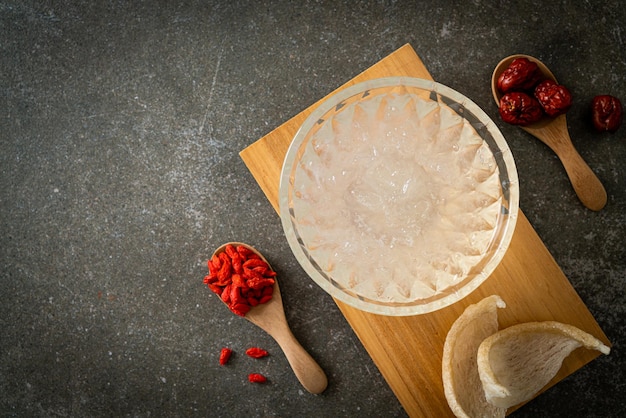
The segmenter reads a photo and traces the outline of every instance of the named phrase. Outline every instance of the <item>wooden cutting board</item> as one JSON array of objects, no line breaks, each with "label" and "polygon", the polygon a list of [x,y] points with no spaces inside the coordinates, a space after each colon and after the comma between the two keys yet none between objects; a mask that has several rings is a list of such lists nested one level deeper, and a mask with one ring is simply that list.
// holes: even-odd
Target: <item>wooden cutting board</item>
[{"label": "wooden cutting board", "polygon": [[[484,284],[463,300],[439,311],[427,314],[407,317],[387,317],[361,311],[335,299],[337,305],[405,409],[410,416],[439,417],[453,416],[444,396],[441,375],[441,363],[444,340],[452,324],[468,305],[492,294],[499,294],[507,304],[507,308],[499,310],[499,320],[501,328],[522,322],[554,320],[574,325],[610,344],[607,338],[526,218],[521,211],[510,246],[501,263]],[[245,149],[239,154],[277,212],[279,208],[278,199],[279,181],[284,157],[295,134],[305,119],[322,99]],[[433,79],[411,46],[407,44],[348,82],[335,91],[368,79],[391,76],[408,76]],[[553,385],[598,356],[598,352],[579,348],[566,359],[561,370],[549,385]],[[485,80],[485,89],[490,87]]]}]

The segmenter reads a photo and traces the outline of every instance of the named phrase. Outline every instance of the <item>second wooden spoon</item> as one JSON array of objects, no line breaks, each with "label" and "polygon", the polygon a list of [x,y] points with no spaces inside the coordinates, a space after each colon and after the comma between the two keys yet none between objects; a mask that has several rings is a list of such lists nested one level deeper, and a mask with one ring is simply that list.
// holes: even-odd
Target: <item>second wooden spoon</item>
[{"label": "second wooden spoon", "polygon": [[[569,135],[567,127],[566,117],[564,114],[555,118],[545,117],[537,123],[520,127],[550,147],[556,154],[562,163],[573,187],[580,201],[588,208],[595,211],[600,211],[607,203],[607,194],[601,182],[576,150]],[[556,79],[550,70],[539,60],[531,56],[520,54],[516,54],[503,59],[497,65],[492,75],[491,86],[494,99],[499,107],[501,95],[497,88],[497,81],[499,76],[510,64],[515,58],[524,57],[536,63],[544,76],[555,81]]]}]

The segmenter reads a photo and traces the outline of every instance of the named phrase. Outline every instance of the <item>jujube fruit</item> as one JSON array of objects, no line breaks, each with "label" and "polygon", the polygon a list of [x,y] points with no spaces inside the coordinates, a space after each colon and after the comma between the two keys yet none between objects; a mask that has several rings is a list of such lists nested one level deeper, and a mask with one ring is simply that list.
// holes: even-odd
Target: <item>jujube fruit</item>
[{"label": "jujube fruit", "polygon": [[511,92],[502,96],[500,100],[499,111],[501,117],[503,121],[511,124],[525,126],[538,121],[543,117],[543,112],[540,104],[536,99],[523,92]]},{"label": "jujube fruit", "polygon": [[509,66],[498,76],[497,85],[498,89],[503,93],[507,93],[512,91],[529,90],[533,88],[543,77],[543,76],[536,63],[524,57],[520,57],[513,60]]},{"label": "jujube fruit", "polygon": [[619,99],[610,95],[598,95],[592,99],[592,119],[595,129],[600,132],[614,132],[618,130],[622,122],[623,112],[621,103]]},{"label": "jujube fruit", "polygon": [[569,90],[565,86],[561,85],[550,79],[546,79],[541,82],[535,87],[534,94],[535,98],[538,100],[544,111],[548,116],[554,117],[566,113],[572,105],[572,96]]}]

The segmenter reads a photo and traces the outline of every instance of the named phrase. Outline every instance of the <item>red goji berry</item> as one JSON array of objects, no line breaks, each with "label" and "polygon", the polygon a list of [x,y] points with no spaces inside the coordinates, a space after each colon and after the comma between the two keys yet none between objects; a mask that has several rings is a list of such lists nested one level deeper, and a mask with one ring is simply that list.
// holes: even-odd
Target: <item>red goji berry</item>
[{"label": "red goji berry", "polygon": [[242,288],[247,288],[249,287],[247,284],[245,279],[238,274],[233,274],[231,279],[232,281],[233,286],[239,287]]},{"label": "red goji berry", "polygon": [[277,273],[269,268],[262,273],[264,277],[272,278],[276,276],[277,274]]},{"label": "red goji berry", "polygon": [[246,350],[246,354],[250,357],[255,358],[260,358],[265,357],[269,355],[269,352],[261,348],[257,347],[252,347]]},{"label": "red goji berry", "polygon": [[256,271],[252,269],[246,268],[244,267],[243,271],[242,276],[247,279],[255,278],[262,279],[264,278],[263,275]]},{"label": "red goji berry", "polygon": [[222,348],[220,354],[219,361],[220,365],[226,365],[229,360],[232,354],[232,350],[228,348]]},{"label": "red goji berry", "polygon": [[250,375],[249,373],[248,380],[252,383],[265,383],[267,380],[267,378],[261,374],[257,373],[251,373]]},{"label": "red goji berry", "polygon": [[243,270],[243,264],[244,260],[238,255],[232,259],[232,268],[235,273],[242,274]]},{"label": "red goji berry", "polygon": [[248,279],[246,282],[248,287],[252,289],[264,289],[264,288],[273,286],[275,282],[274,279],[258,278],[254,278]]},{"label": "red goji berry", "polygon": [[224,251],[231,259],[233,258],[233,254],[237,253],[237,251],[235,247],[231,244],[227,244],[224,249]]},{"label": "red goji berry", "polygon": [[271,278],[276,276],[276,274],[274,271],[267,267],[257,266],[259,267],[255,267],[251,270],[265,278]]},{"label": "red goji berry", "polygon": [[261,259],[248,259],[243,263],[243,267],[251,269],[259,266],[266,267],[268,266],[266,262]]},{"label": "red goji berry", "polygon": [[221,295],[221,298],[223,302],[228,304],[230,302],[231,298],[230,294],[231,294],[232,283],[223,288]]},{"label": "red goji berry", "polygon": [[230,281],[231,277],[231,261],[226,253],[220,253],[218,257],[222,260],[222,264],[217,274],[218,284],[222,285],[226,285]]},{"label": "red goji berry", "polygon": [[262,296],[259,300],[259,304],[263,304],[268,302],[272,299],[272,295],[270,294],[271,295],[266,295]]},{"label": "red goji berry", "polygon": [[245,304],[246,302],[241,293],[241,288],[231,285],[230,294],[230,300],[233,305]]},{"label": "red goji berry", "polygon": [[231,311],[237,315],[241,316],[245,316],[245,314],[252,308],[248,304],[244,302],[244,303],[235,304],[231,304],[230,307]]},{"label": "red goji berry", "polygon": [[255,258],[257,259],[261,258],[258,255],[248,248],[244,246],[239,246],[237,247],[237,251],[241,256],[242,258],[246,260]]},{"label": "red goji berry", "polygon": [[213,292],[219,295],[221,295],[223,287],[222,289],[222,287],[215,284],[210,283],[208,286]]},{"label": "red goji berry", "polygon": [[221,266],[222,262],[221,260],[217,254],[216,254],[212,256],[212,257],[209,261],[213,266],[218,271]]}]

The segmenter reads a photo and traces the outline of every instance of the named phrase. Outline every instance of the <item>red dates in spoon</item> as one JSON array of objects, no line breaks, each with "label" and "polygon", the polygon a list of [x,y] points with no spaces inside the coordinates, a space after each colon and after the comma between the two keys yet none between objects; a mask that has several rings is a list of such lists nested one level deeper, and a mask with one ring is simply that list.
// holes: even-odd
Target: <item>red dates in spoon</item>
[{"label": "red dates in spoon", "polygon": [[623,112],[621,103],[619,99],[613,96],[607,95],[600,95],[593,98],[592,103],[592,121],[596,130],[600,132],[616,132],[621,125]]},{"label": "red dates in spoon", "polygon": [[513,91],[522,91],[532,89],[543,77],[536,63],[524,57],[520,57],[513,60],[509,66],[499,75],[497,82],[497,86],[501,93],[506,93]]},{"label": "red dates in spoon", "polygon": [[502,120],[511,124],[525,126],[539,121],[543,115],[541,107],[538,101],[534,98],[523,92],[516,92],[514,91],[503,95],[500,100],[499,111]]},{"label": "red dates in spoon", "polygon": [[[497,77],[492,80],[492,87],[494,91],[494,96],[499,103],[499,114],[504,122],[524,127],[540,121],[545,117],[554,118],[567,112],[571,107],[573,102],[571,92],[564,86],[557,83],[550,72],[543,69],[534,61],[522,56],[518,56],[512,60],[504,70]],[[591,106],[591,115],[594,128],[599,132],[616,132],[622,124],[623,114],[622,104],[618,98],[610,95],[600,95],[593,98]]]},{"label": "red dates in spoon", "polygon": [[497,82],[497,88],[503,95],[500,100],[499,112],[502,119],[507,123],[524,126],[537,122],[545,115],[555,117],[566,112],[572,106],[572,96],[567,88],[546,77],[541,71],[536,63],[524,57],[520,57],[513,60],[505,70],[499,76]]},{"label": "red dates in spoon", "polygon": [[550,79],[546,79],[541,82],[535,87],[534,94],[546,114],[551,117],[555,117],[568,111],[572,104],[572,98],[571,94],[567,88]]}]

